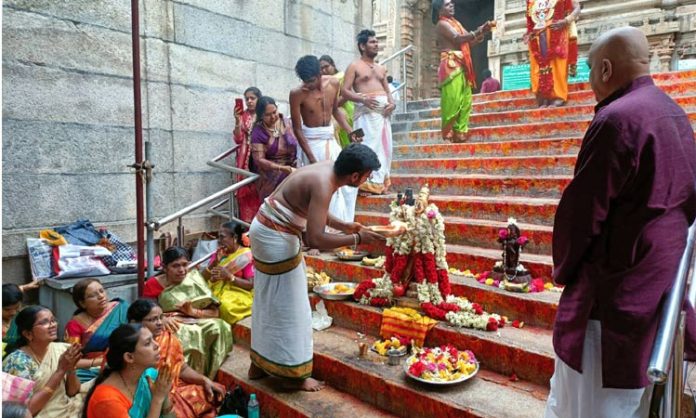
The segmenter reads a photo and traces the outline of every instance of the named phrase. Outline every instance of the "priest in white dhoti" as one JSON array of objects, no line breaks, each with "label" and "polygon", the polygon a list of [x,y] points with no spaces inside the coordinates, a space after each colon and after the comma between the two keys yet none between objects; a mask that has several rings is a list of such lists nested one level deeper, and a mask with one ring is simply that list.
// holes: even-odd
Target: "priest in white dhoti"
[{"label": "priest in white dhoti", "polygon": [[[307,245],[319,249],[332,249],[345,246],[383,242],[382,237],[359,224],[343,222],[328,213],[331,197],[338,188],[346,186],[356,188],[365,181],[380,165],[377,156],[367,147],[360,144],[351,144],[338,155],[336,162],[322,161],[296,170],[265,200],[251,225],[249,235],[255,265],[254,294],[252,313],[250,378],[257,379],[270,374],[282,378],[285,385],[293,389],[312,391],[321,390],[323,383],[311,378],[313,353],[311,312],[307,291],[305,264],[301,250],[303,236]],[[326,233],[326,226],[334,229],[340,233]]]}]

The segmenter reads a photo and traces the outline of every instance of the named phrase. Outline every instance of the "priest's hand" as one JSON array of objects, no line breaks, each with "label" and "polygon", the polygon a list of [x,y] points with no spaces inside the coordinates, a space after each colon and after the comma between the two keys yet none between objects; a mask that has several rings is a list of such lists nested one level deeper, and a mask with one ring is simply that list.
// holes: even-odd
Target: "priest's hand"
[{"label": "priest's hand", "polygon": [[364,244],[383,243],[386,239],[385,237],[379,234],[368,229],[363,229],[357,232],[360,237],[360,244]]}]

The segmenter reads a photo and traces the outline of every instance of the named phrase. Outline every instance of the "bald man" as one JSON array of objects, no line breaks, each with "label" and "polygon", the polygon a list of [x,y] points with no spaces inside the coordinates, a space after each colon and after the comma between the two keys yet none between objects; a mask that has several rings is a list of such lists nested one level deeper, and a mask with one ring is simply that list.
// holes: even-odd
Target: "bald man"
[{"label": "bald man", "polygon": [[[553,335],[554,349],[557,357],[545,417],[647,417],[652,389],[646,376],[647,366],[663,302],[673,283],[686,242],[687,231],[696,216],[696,149],[693,130],[686,114],[675,102],[654,85],[649,73],[649,48],[645,34],[634,28],[619,28],[604,34],[592,45],[588,59],[591,86],[598,102],[593,120],[585,135],[576,163],[574,177],[562,195],[555,218],[553,236],[554,282],[565,286],[559,303]],[[696,339],[687,331],[687,357],[693,358]],[[689,308],[687,329],[693,330],[694,311]]]}]

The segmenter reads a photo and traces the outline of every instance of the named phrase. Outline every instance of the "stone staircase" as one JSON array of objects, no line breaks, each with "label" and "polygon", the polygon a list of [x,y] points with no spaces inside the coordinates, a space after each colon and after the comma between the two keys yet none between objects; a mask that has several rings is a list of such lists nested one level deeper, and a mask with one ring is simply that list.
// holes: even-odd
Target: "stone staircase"
[{"label": "stone staircase", "polygon": [[[520,259],[535,277],[550,281],[552,262],[550,258],[553,217],[562,191],[570,180],[584,132],[592,117],[595,101],[587,83],[572,84],[568,107],[538,110],[529,91],[509,91],[474,96],[469,142],[462,144],[444,143],[439,132],[439,99],[408,102],[406,113],[395,115],[392,125],[394,134],[393,191],[430,184],[432,202],[436,203],[445,217],[449,266],[479,272],[490,270],[501,254],[496,242],[497,232],[513,216],[530,241]],[[330,329],[315,333],[314,376],[327,382],[328,388],[319,393],[282,393],[274,379],[251,381],[246,378],[251,322],[249,318],[234,326],[235,349],[221,371],[218,379],[227,384],[237,383],[259,396],[263,416],[274,417],[541,417],[554,367],[551,332],[560,294],[549,292],[526,294],[505,292],[464,277],[450,275],[453,293],[484,305],[484,309],[526,322],[523,328],[504,327],[498,333],[455,328],[441,322],[433,328],[426,341],[427,347],[448,343],[474,351],[482,366],[476,378],[452,387],[434,387],[408,380],[401,367],[388,366],[379,356],[358,357],[358,342],[372,343],[378,336],[382,310],[350,302],[324,301],[334,321]],[[678,101],[696,126],[696,71],[654,74],[656,83]],[[333,277],[335,281],[360,281],[381,276],[383,271],[355,263],[339,261],[329,253],[316,257],[305,257],[308,265]],[[355,221],[368,225],[388,223],[388,205],[395,195],[359,197]],[[685,417],[694,415],[693,399],[685,393]],[[383,248],[367,248],[374,254],[383,253]],[[309,294],[313,307],[319,300],[317,296]],[[696,388],[696,379],[691,378],[691,386]]]}]

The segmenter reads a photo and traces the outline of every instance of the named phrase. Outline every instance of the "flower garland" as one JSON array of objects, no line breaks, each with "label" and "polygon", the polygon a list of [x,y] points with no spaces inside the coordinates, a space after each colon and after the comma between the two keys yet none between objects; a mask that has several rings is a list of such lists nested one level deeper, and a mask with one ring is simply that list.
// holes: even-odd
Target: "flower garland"
[{"label": "flower garland", "polygon": [[470,303],[464,298],[454,297],[451,293],[446,257],[445,232],[444,219],[436,205],[426,203],[430,192],[426,186],[420,191],[418,201],[415,206],[405,205],[395,201],[390,206],[390,222],[397,221],[406,222],[409,226],[404,234],[387,239],[386,259],[384,264],[385,274],[380,278],[365,281],[359,284],[354,294],[354,299],[363,305],[384,306],[391,304],[393,296],[401,297],[405,292],[405,285],[412,277],[417,285],[417,296],[423,311],[429,317],[440,320],[448,320],[452,325],[493,331],[505,325],[505,320],[498,315],[485,313],[480,305]]}]

